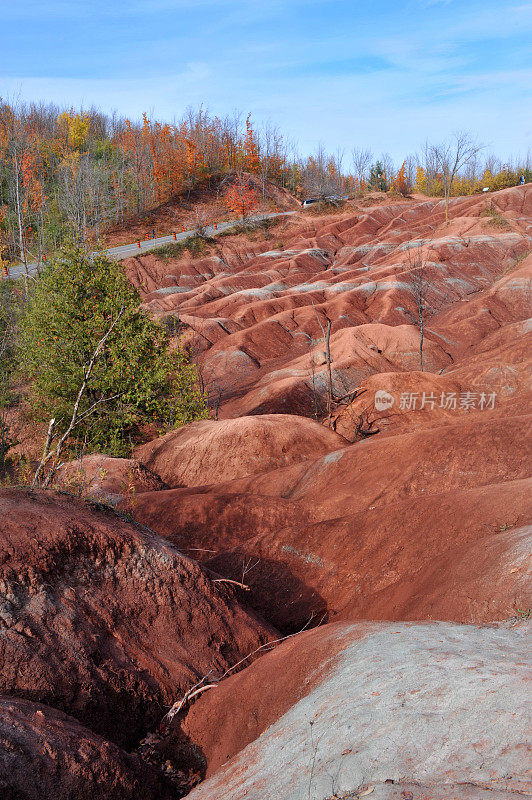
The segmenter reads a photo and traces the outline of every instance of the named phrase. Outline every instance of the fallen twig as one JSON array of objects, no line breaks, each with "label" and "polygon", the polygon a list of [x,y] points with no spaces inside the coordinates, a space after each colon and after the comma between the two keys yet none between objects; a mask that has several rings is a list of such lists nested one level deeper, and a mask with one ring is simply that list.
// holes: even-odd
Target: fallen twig
[{"label": "fallen twig", "polygon": [[240,582],[231,579],[225,578],[220,578],[216,579],[213,579],[212,583],[227,583],[238,586],[238,587],[244,589],[242,590],[249,591],[250,587]]}]

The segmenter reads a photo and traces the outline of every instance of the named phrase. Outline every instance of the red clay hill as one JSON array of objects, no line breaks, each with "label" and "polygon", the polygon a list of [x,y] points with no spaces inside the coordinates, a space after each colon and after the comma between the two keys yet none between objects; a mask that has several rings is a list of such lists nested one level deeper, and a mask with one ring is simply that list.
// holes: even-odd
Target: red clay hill
[{"label": "red clay hill", "polygon": [[[236,232],[206,246],[200,257],[151,253],[124,263],[151,314],[170,321],[200,367],[212,416],[139,446],[130,460],[93,455],[61,469],[61,493],[5,489],[0,494],[3,539],[0,566],[0,662],[1,668],[0,795],[13,799],[51,796],[55,780],[60,798],[101,796],[206,800],[346,800],[369,796],[378,800],[499,800],[527,795],[524,728],[526,631],[530,608],[530,318],[532,185],[451,201],[447,223],[442,200],[421,198],[346,206],[336,214],[297,213],[266,229]],[[424,347],[416,320],[416,278],[422,275]],[[183,699],[171,721],[165,715],[174,701]],[[92,499],[75,500],[73,489]]]}]

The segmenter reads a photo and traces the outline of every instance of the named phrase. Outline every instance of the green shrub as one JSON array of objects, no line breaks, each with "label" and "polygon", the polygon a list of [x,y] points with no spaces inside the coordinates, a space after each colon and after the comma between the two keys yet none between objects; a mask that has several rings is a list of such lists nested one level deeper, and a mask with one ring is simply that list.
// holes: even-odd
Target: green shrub
[{"label": "green shrub", "polygon": [[199,257],[207,252],[208,248],[216,243],[215,239],[198,235],[194,235],[184,240],[169,243],[149,251],[149,252],[166,261],[171,258],[181,258],[187,250],[191,256],[195,258]]},{"label": "green shrub", "polygon": [[503,216],[497,208],[491,205],[489,207],[483,210],[480,214],[480,216],[488,218],[488,222],[492,225],[498,227],[505,228],[511,226],[507,219]]},{"label": "green shrub", "polygon": [[8,421],[7,411],[12,402],[13,381],[17,367],[16,339],[22,301],[21,285],[14,281],[2,280],[0,284],[0,474],[2,474],[7,464],[7,455],[9,450],[18,443],[11,437]]},{"label": "green shrub", "polygon": [[55,430],[59,435],[68,429],[75,402],[99,343],[108,334],[93,367],[79,406],[80,421],[73,432],[74,438],[85,443],[87,449],[118,455],[127,453],[141,426],[149,422],[163,429],[206,416],[205,401],[197,386],[196,370],[182,351],[169,352],[167,331],[140,309],[140,296],[127,280],[120,266],[103,255],[90,257],[81,249],[69,245],[50,263],[35,283],[21,325],[21,359],[24,373],[31,382],[32,405],[35,415],[41,419],[56,418]]}]

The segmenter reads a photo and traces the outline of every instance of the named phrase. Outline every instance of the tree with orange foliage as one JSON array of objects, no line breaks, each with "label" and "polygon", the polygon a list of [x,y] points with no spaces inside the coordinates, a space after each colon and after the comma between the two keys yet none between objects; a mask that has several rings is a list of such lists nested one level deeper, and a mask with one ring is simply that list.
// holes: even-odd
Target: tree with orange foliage
[{"label": "tree with orange foliage", "polygon": [[404,161],[402,165],[397,174],[395,181],[395,186],[397,190],[402,196],[407,197],[411,190],[410,184],[406,172],[406,161]]},{"label": "tree with orange foliage", "polygon": [[416,180],[414,188],[417,192],[421,193],[425,193],[427,189],[427,182],[426,171],[422,166],[418,165],[416,172]]},{"label": "tree with orange foliage", "polygon": [[256,141],[251,121],[251,116],[249,113],[246,119],[246,132],[243,144],[243,161],[242,165],[245,170],[249,172],[258,172],[260,167],[260,162],[258,149],[258,145]]},{"label": "tree with orange foliage", "polygon": [[246,181],[242,175],[238,175],[233,183],[227,189],[224,195],[224,202],[228,209],[245,219],[249,214],[253,210],[257,207],[259,200],[258,192],[248,179]]}]

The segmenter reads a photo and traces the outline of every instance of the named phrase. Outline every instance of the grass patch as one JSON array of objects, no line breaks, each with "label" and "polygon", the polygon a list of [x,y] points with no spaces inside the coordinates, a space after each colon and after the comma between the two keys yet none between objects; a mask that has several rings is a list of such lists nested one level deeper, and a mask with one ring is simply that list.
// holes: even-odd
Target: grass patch
[{"label": "grass patch", "polygon": [[248,223],[244,222],[239,222],[219,233],[217,238],[227,237],[241,235],[252,241],[259,239],[271,238],[270,230],[280,225],[285,219],[277,217],[252,221]]},{"label": "grass patch", "polygon": [[172,242],[151,250],[147,252],[155,255],[165,261],[170,259],[181,258],[186,251],[194,258],[200,257],[210,251],[211,247],[216,244],[216,240],[210,237],[204,237],[196,234],[182,241]]},{"label": "grass patch", "polygon": [[511,226],[509,222],[492,204],[480,213],[480,216],[487,218],[489,224],[501,228],[506,228]]}]

